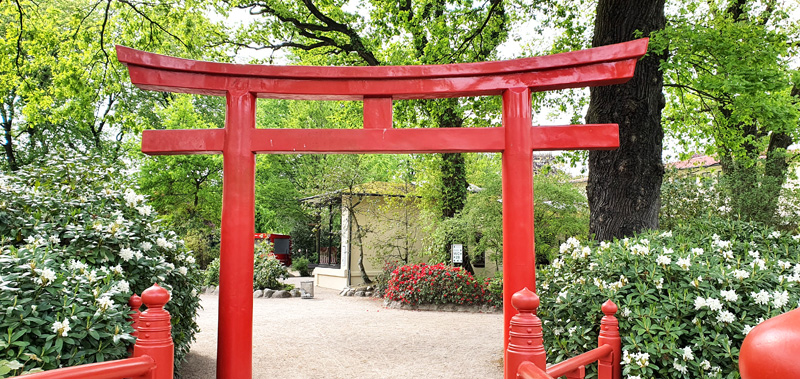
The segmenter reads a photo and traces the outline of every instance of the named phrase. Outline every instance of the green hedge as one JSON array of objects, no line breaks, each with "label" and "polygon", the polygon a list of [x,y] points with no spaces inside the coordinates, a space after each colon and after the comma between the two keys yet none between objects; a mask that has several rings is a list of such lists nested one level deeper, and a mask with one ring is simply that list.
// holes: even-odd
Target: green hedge
[{"label": "green hedge", "polygon": [[571,239],[561,247],[562,257],[540,271],[538,276],[541,305],[538,315],[544,320],[546,348],[551,362],[557,362],[575,354],[595,347],[602,313],[599,306],[607,299],[611,299],[621,307],[618,315],[622,337],[624,374],[629,378],[738,378],[738,349],[749,330],[763,320],[796,308],[800,297],[800,235],[769,229],[761,225],[734,221],[703,221],[664,232],[652,232],[610,243],[586,244]]},{"label": "green hedge", "polygon": [[174,233],[161,229],[156,215],[143,196],[137,194],[124,167],[95,158],[64,158],[54,156],[10,174],[0,174],[0,330],[0,363],[1,375],[15,375],[34,369],[49,369],[127,357],[126,347],[132,342],[127,316],[129,297],[157,283],[170,291],[171,299],[165,308],[172,314],[172,328],[177,366],[187,353],[198,327],[194,320],[199,306],[198,293],[201,277],[194,259]]}]

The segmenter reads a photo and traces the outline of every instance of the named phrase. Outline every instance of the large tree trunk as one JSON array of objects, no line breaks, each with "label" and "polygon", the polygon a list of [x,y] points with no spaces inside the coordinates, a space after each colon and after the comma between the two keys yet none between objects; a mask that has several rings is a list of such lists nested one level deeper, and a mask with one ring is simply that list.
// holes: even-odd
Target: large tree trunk
[{"label": "large tree trunk", "polygon": [[[586,118],[586,123],[619,123],[620,147],[613,151],[592,151],[589,155],[589,174],[587,192],[590,210],[590,231],[598,241],[627,236],[640,230],[657,228],[660,203],[660,188],[664,171],[661,158],[663,133],[661,122],[661,112],[666,102],[662,93],[663,79],[659,64],[663,57],[651,53],[637,63],[634,77],[625,84],[592,88],[589,108]],[[625,0],[599,0],[593,42],[594,47],[634,40],[639,30],[646,36],[665,27],[664,0],[629,1]]]}]

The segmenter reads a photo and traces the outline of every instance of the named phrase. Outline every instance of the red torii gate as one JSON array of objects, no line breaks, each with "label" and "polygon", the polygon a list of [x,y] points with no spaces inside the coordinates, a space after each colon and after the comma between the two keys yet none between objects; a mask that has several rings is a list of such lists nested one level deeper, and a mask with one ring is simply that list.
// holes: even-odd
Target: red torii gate
[{"label": "red torii gate", "polygon": [[[555,55],[505,61],[427,66],[327,67],[244,65],[197,61],[159,55],[117,45],[117,59],[128,67],[132,83],[145,90],[224,96],[227,100],[225,129],[177,130],[147,130],[143,133],[142,152],[152,155],[223,153],[224,157],[223,205],[222,210],[217,378],[252,378],[252,299],[255,153],[403,153],[502,152],[504,316],[504,344],[508,344],[508,324],[516,312],[511,303],[511,295],[526,287],[535,290],[532,154],[533,150],[612,149],[618,147],[618,125],[608,124],[531,127],[531,92],[623,83],[633,76],[636,61],[647,51],[647,38],[629,42]],[[396,99],[422,99],[500,95],[503,102],[503,127],[443,129],[392,129],[392,101]],[[256,98],[312,100],[355,100],[364,102],[364,129],[255,129]],[[515,372],[506,372],[506,378],[515,377]]]}]

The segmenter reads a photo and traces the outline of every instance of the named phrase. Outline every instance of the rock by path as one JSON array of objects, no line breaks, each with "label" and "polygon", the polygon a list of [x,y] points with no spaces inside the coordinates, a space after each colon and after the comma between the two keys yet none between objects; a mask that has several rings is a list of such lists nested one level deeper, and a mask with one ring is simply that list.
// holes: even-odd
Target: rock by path
[{"label": "rock by path", "polygon": [[[337,291],[315,288],[315,298],[254,299],[253,378],[273,379],[290,378],[310,379],[315,378],[502,378],[502,314],[409,311],[383,308],[382,299],[368,298],[340,297]],[[183,379],[215,378],[218,296],[205,294],[201,296],[203,308],[198,319],[201,330],[180,373]],[[293,278],[288,281],[296,283],[310,278]]]}]

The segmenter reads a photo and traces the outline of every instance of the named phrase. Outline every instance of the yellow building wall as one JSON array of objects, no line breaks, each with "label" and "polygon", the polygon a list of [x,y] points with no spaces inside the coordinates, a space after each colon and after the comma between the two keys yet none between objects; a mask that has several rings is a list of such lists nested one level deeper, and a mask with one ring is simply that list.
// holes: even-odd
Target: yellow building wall
[{"label": "yellow building wall", "polygon": [[[350,214],[350,262],[351,286],[363,284],[358,263],[362,247],[364,256],[363,263],[368,276],[373,280],[383,271],[381,256],[392,258],[399,253],[395,246],[404,246],[407,241],[410,257],[418,257],[423,247],[418,219],[419,211],[414,198],[408,198],[377,196],[355,196],[351,198],[343,198],[343,202],[350,201],[358,204],[353,207],[354,215]],[[361,228],[362,232],[360,245],[357,235],[357,228],[356,221]]]}]

